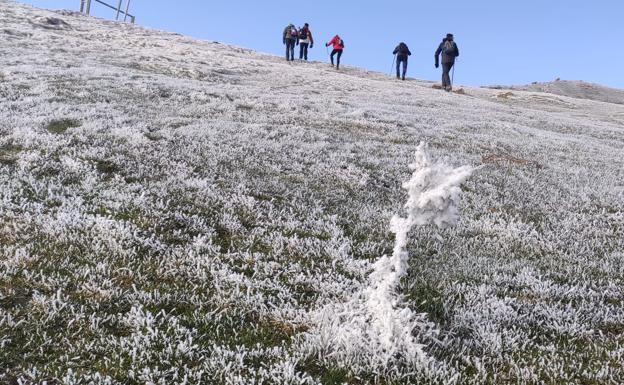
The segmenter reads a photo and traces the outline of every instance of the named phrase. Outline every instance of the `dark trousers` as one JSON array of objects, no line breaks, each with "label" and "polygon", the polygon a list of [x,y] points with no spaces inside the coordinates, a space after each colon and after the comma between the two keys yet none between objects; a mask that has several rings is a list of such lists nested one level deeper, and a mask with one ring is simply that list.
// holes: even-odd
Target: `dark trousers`
[{"label": "dark trousers", "polygon": [[443,72],[442,75],[442,85],[445,90],[450,90],[452,87],[452,83],[449,75],[452,68],[454,64],[454,62],[450,62],[452,63],[442,63]]},{"label": "dark trousers", "polygon": [[407,68],[408,61],[407,57],[397,57],[396,66],[396,75],[398,79],[400,76],[400,66],[402,62],[402,75],[401,77],[404,81],[405,77]]},{"label": "dark trousers", "polygon": [[286,57],[287,61],[290,60],[294,60],[294,48],[296,44],[296,40],[294,39],[286,39]]},{"label": "dark trousers", "polygon": [[299,57],[300,61],[302,59],[308,60],[308,49],[309,43],[300,43],[300,48]]},{"label": "dark trousers", "polygon": [[337,53],[337,57],[336,66],[338,69],[340,64],[340,60],[343,50],[341,49],[333,49],[330,55],[331,64],[334,65],[334,57]]}]

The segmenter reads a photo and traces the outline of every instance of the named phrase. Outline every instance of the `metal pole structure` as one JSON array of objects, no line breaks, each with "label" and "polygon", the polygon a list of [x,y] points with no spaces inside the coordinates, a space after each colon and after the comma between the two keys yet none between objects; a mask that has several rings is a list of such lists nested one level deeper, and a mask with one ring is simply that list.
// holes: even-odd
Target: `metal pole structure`
[{"label": "metal pole structure", "polygon": [[119,19],[119,15],[121,10],[122,2],[124,0],[119,0],[118,5],[116,9],[117,10],[116,19],[117,20]]},{"label": "metal pole structure", "polygon": [[86,14],[89,15],[90,15],[90,10],[91,0],[86,0]]},{"label": "metal pole structure", "polygon": [[124,18],[124,22],[126,22],[128,14],[129,7],[130,3],[130,0],[127,0],[126,8]]},{"label": "metal pole structure", "polygon": [[85,0],[81,0],[80,5],[80,13],[84,13]]}]

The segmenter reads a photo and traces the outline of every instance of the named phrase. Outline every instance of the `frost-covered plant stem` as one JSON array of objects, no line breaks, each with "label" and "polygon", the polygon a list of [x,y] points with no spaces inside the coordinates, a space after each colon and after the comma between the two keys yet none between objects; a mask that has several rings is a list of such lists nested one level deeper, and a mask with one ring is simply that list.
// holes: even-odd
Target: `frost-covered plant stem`
[{"label": "frost-covered plant stem", "polygon": [[467,166],[453,168],[442,163],[432,163],[426,151],[426,145],[422,142],[417,148],[415,162],[409,166],[414,171],[410,180],[402,185],[408,192],[408,200],[405,206],[408,215],[404,219],[396,214],[391,221],[391,230],[395,235],[395,244],[392,256],[382,256],[374,265],[367,285],[357,292],[345,305],[329,305],[321,313],[320,335],[322,344],[340,364],[372,366],[381,372],[391,372],[394,365],[400,363],[413,365],[425,371],[431,362],[414,336],[414,330],[421,334],[434,333],[425,315],[413,313],[408,307],[401,306],[402,298],[397,292],[397,288],[408,267],[408,254],[406,250],[409,232],[415,224],[421,226],[432,224],[442,227],[455,224],[457,219],[457,206],[461,191],[459,187],[471,174],[472,168]]}]

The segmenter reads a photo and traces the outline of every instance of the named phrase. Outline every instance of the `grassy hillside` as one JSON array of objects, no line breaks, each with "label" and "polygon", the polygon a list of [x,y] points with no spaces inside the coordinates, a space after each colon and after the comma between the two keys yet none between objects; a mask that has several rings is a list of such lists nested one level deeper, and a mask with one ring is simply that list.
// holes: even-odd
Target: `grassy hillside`
[{"label": "grassy hillside", "polygon": [[624,104],[624,90],[615,89],[591,83],[580,81],[569,81],[556,79],[556,81],[543,83],[535,82],[529,85],[523,86],[504,87],[498,86],[493,86],[490,88],[509,88],[518,90],[549,93],[574,98],[592,100],[617,104]]},{"label": "grassy hillside", "polygon": [[[624,105],[525,91],[464,88],[465,94],[447,94],[413,78],[404,82],[348,66],[337,72],[324,63],[287,63],[280,58],[230,46],[64,12],[55,13],[1,1],[0,58],[0,383],[136,384],[624,384]],[[398,354],[388,368],[366,366],[356,350],[340,360],[318,343],[316,318],[321,310],[347,301],[367,284],[374,261],[391,253],[395,241],[388,225],[393,215],[400,214],[407,197],[400,185],[410,177],[409,165],[419,141],[427,141],[432,157],[477,169],[462,187],[459,224],[453,228],[417,227],[408,235],[409,271],[400,284],[401,305],[421,314],[429,330],[412,332],[431,362],[421,366]]]}]

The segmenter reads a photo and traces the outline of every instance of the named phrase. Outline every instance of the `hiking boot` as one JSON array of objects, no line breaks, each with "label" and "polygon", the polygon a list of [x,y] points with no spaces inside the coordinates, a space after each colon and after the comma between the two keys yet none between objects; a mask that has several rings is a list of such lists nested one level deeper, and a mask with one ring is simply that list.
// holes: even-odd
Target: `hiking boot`
[{"label": "hiking boot", "polygon": [[405,76],[403,76],[402,78],[403,82],[405,80]]}]

